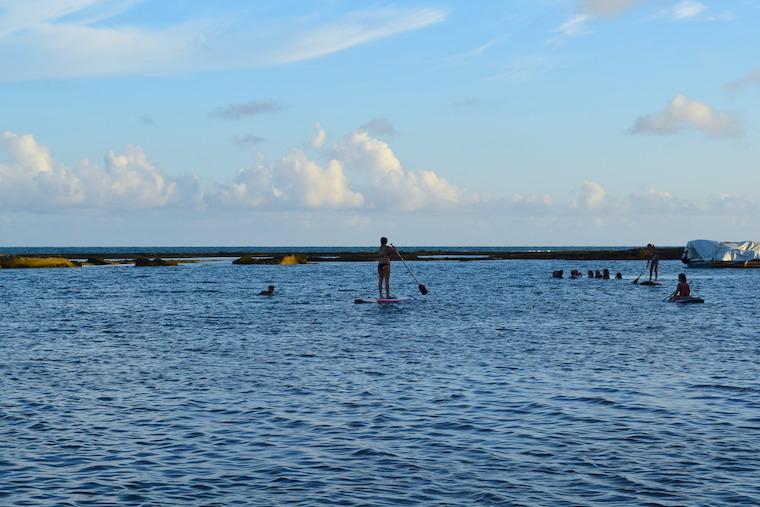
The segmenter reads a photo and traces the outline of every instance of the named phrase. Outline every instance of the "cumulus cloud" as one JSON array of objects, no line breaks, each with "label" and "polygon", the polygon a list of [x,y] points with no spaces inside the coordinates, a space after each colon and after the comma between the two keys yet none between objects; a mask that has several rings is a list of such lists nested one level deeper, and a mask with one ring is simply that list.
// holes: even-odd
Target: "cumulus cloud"
[{"label": "cumulus cloud", "polygon": [[320,123],[316,123],[314,126],[315,130],[315,133],[311,143],[312,147],[316,149],[321,148],[324,144],[327,138],[327,133]]},{"label": "cumulus cloud", "polygon": [[[149,160],[141,148],[131,145],[122,153],[109,152],[100,166],[84,160],[78,167],[70,168],[55,161],[47,148],[39,144],[33,136],[6,131],[0,134],[0,152],[6,153],[7,161],[0,163],[0,193],[2,205],[16,209],[42,209],[60,206],[133,209],[162,207],[183,200],[177,191],[177,181],[164,176]],[[189,190],[189,182],[185,180],[182,188]]]},{"label": "cumulus cloud", "polygon": [[601,184],[593,181],[586,181],[581,186],[578,192],[578,199],[570,204],[574,208],[579,208],[587,210],[593,210],[598,209],[605,203],[606,191]]},{"label": "cumulus cloud", "polygon": [[301,149],[294,149],[271,166],[262,161],[251,168],[239,171],[232,185],[222,187],[212,199],[217,205],[234,207],[255,208],[266,207],[284,209],[354,208],[363,205],[364,199],[362,194],[354,191],[350,188],[341,163],[333,159],[328,161],[324,167],[308,157]]},{"label": "cumulus cloud", "polygon": [[406,171],[395,154],[387,143],[371,136],[365,131],[357,130],[346,137],[336,148],[336,154],[352,174],[357,173],[367,178],[371,192],[371,204],[376,207],[406,211],[411,211],[423,208],[449,206],[462,203],[465,197],[464,192],[457,187],[450,184],[433,171]]},{"label": "cumulus cloud", "polygon": [[261,101],[253,101],[241,103],[234,103],[224,107],[219,108],[212,113],[213,116],[228,120],[237,120],[262,114],[277,112],[283,109],[284,106],[279,102],[271,100],[265,100]]},{"label": "cumulus cloud", "polygon": [[253,208],[267,206],[286,208],[317,209],[322,208],[361,208],[373,210],[408,212],[422,209],[447,207],[476,202],[481,196],[470,194],[448,182],[434,171],[407,171],[387,143],[370,135],[366,130],[358,129],[345,137],[331,149],[323,161],[312,159],[300,148],[294,149],[273,164],[262,162],[251,168],[239,172],[231,186],[222,186],[213,199],[216,204],[248,207]]},{"label": "cumulus cloud", "polygon": [[631,134],[650,134],[655,135],[676,134],[688,127],[694,128],[710,136],[717,137],[734,137],[743,135],[743,129],[739,120],[734,114],[723,111],[717,111],[707,104],[690,99],[682,94],[677,94],[662,111],[649,114],[639,117],[631,128]]}]

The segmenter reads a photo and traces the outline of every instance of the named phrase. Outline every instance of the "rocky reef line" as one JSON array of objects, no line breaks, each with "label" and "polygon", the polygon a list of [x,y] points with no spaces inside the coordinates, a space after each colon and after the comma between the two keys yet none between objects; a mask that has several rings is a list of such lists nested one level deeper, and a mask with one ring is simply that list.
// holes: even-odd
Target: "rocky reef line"
[{"label": "rocky reef line", "polygon": [[[367,262],[376,260],[376,253],[372,251],[337,251],[333,252],[319,251],[308,252],[299,250],[290,252],[282,251],[277,253],[262,251],[193,251],[171,252],[167,251],[121,252],[84,252],[78,253],[64,252],[47,254],[43,257],[38,254],[0,255],[0,267],[72,267],[83,264],[91,265],[108,264],[135,264],[139,266],[160,266],[175,265],[179,262],[187,262],[191,259],[216,258],[236,258],[234,264],[298,264],[328,262]],[[597,249],[514,251],[495,250],[433,249],[426,250],[418,249],[404,250],[404,258],[408,261],[463,261],[527,260],[606,261],[629,260],[645,260],[647,256],[646,248],[641,248],[601,250]],[[683,247],[666,247],[657,249],[662,260],[679,260],[683,251]]]}]

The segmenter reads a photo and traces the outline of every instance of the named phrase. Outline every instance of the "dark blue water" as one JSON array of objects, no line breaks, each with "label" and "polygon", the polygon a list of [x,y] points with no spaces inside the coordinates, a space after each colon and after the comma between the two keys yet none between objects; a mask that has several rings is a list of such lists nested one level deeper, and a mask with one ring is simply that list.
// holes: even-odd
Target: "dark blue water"
[{"label": "dark blue water", "polygon": [[[374,296],[375,265],[347,263],[288,266],[233,266],[227,260],[166,268],[98,267],[64,270],[0,270],[0,505],[535,505],[751,505],[760,503],[760,339],[757,319],[759,270],[688,270],[706,304],[682,306],[661,301],[674,285],[680,262],[662,262],[667,287],[647,288],[629,283],[642,267],[640,262],[601,263],[530,261],[414,263],[414,268],[431,293],[423,298],[401,265],[394,265],[395,293],[414,297],[403,305],[353,305],[354,297]],[[550,280],[552,268],[622,270],[628,281]],[[271,283],[278,287],[275,298],[260,298],[254,294]]]}]

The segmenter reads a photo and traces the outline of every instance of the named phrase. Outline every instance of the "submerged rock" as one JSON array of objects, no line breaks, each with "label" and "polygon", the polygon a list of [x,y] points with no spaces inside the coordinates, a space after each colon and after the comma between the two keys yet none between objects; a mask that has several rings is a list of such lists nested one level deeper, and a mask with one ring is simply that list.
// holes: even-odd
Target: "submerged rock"
[{"label": "submerged rock", "polygon": [[8,269],[23,268],[64,268],[77,267],[80,266],[67,259],[55,257],[36,257],[9,255],[0,256],[0,268]]},{"label": "submerged rock", "polygon": [[160,258],[156,258],[152,259],[145,257],[142,257],[135,259],[135,267],[146,267],[169,266],[177,266],[180,262],[177,260],[165,260]]},{"label": "submerged rock", "polygon": [[109,261],[104,259],[99,258],[95,258],[89,257],[91,258],[87,258],[86,262],[87,264],[96,265],[110,265],[113,263]]}]

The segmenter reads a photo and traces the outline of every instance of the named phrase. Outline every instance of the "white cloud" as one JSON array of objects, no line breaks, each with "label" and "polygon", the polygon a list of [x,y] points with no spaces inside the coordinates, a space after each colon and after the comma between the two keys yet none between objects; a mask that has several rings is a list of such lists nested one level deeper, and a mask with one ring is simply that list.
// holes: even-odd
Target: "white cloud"
[{"label": "white cloud", "polygon": [[310,159],[300,150],[294,150],[282,159],[276,168],[275,177],[275,183],[279,198],[285,201],[295,202],[299,205],[309,208],[352,208],[361,206],[365,200],[362,194],[351,190],[346,179],[341,162],[334,160],[329,160],[325,167],[320,167],[317,163]]},{"label": "white cloud", "polygon": [[589,33],[586,29],[586,24],[591,18],[591,16],[587,14],[577,14],[569,18],[557,28],[557,32],[566,37],[573,37],[584,34]]},{"label": "white cloud", "polygon": [[422,28],[439,23],[446,18],[446,13],[440,9],[421,8],[417,9],[387,9],[355,11],[325,25],[303,32],[295,40],[280,50],[275,51],[268,57],[269,63],[290,63],[317,58],[401,33]]},{"label": "white cloud", "polygon": [[336,153],[350,173],[366,176],[371,191],[370,204],[378,208],[411,211],[423,208],[457,205],[465,200],[464,191],[450,184],[433,171],[406,171],[390,147],[386,142],[372,137],[365,131],[357,130],[345,138],[336,148]]},{"label": "white cloud", "polygon": [[[73,169],[55,162],[47,148],[41,145],[30,135],[21,135],[7,131],[0,134],[0,152],[7,154],[7,161],[0,164],[0,193],[2,206],[15,209],[43,209],[61,206],[68,207],[136,209],[162,207],[171,203],[177,204],[185,197],[178,194],[176,181],[164,176],[148,159],[143,150],[132,145],[123,153],[108,152],[101,167],[85,161]],[[181,184],[186,191],[191,191],[188,179]]]},{"label": "white cloud", "polygon": [[401,33],[420,29],[442,21],[447,15],[442,10],[404,8],[355,11],[331,17],[329,10],[317,16],[303,16],[284,22],[268,19],[254,3],[235,13],[221,10],[217,18],[204,18],[200,21],[188,20],[150,27],[120,23],[116,16],[138,2],[134,0],[0,0],[0,61],[4,62],[0,82],[88,76],[135,74],[167,74],[276,65],[321,57]]},{"label": "white cloud", "polygon": [[592,181],[585,181],[582,185],[579,190],[578,200],[571,203],[571,207],[576,208],[581,208],[587,210],[595,210],[600,208],[604,204],[607,193],[600,183]]},{"label": "white cloud", "polygon": [[680,133],[685,127],[692,127],[710,136],[719,137],[734,137],[742,135],[743,129],[739,120],[734,114],[722,111],[717,111],[705,103],[690,99],[682,94],[677,94],[662,111],[642,116],[638,118],[631,129],[632,134],[648,134],[659,135]]},{"label": "white cloud", "polygon": [[322,128],[321,124],[317,122],[314,126],[315,130],[315,133],[311,143],[312,147],[316,149],[320,149],[324,144],[327,138],[327,133],[324,128]]},{"label": "white cloud", "polygon": [[695,17],[707,10],[707,7],[702,3],[694,1],[685,0],[674,5],[671,11],[672,17],[677,20],[683,20]]}]

